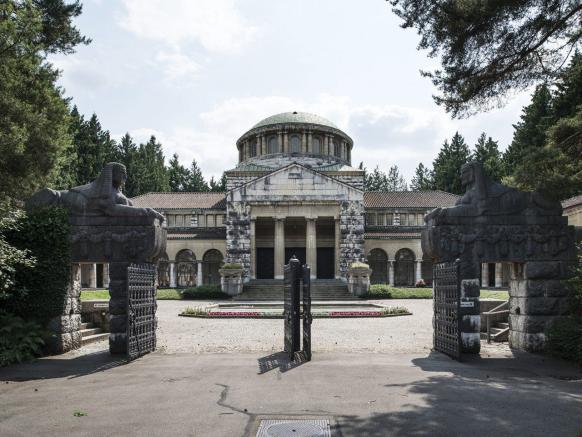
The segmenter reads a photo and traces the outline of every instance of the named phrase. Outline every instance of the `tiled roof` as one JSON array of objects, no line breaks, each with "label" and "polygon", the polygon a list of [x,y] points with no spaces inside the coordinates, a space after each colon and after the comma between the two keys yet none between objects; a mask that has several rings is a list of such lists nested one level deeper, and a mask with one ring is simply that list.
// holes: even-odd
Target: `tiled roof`
[{"label": "tiled roof", "polygon": [[375,232],[365,232],[364,237],[366,239],[384,239],[388,238],[392,239],[397,238],[395,239],[402,238],[420,238],[421,234],[418,232],[379,232],[373,231]]},{"label": "tiled roof", "polygon": [[232,169],[228,170],[228,172],[270,172],[275,170],[275,168],[263,165],[252,163],[243,163]]},{"label": "tiled roof", "polygon": [[168,209],[226,209],[226,197],[225,193],[215,192],[151,192],[136,197],[132,199],[133,205],[137,207],[148,207],[161,210]]},{"label": "tiled roof", "polygon": [[565,209],[582,204],[582,195],[580,195],[567,199],[562,202],[562,206],[564,210]]},{"label": "tiled roof", "polygon": [[397,208],[401,207],[422,208],[432,208],[453,206],[460,196],[442,191],[398,191],[396,192],[364,192],[364,204],[365,208]]}]

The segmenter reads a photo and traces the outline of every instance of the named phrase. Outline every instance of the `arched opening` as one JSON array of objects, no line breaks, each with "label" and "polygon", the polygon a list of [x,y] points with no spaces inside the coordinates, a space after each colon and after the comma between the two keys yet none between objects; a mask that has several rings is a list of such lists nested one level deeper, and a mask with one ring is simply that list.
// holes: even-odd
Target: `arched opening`
[{"label": "arched opening", "polygon": [[257,144],[255,143],[251,143],[249,147],[249,156],[251,157],[255,157],[257,154]]},{"label": "arched opening", "polygon": [[268,139],[268,153],[271,154],[279,153],[279,143],[277,137],[273,136]]},{"label": "arched opening", "polygon": [[315,154],[321,154],[321,139],[318,137],[313,137],[312,142],[312,153]]},{"label": "arched opening", "polygon": [[211,249],[204,254],[203,259],[203,284],[214,285],[220,285],[220,278],[219,269],[223,262],[223,257],[219,250]]},{"label": "arched opening", "polygon": [[158,288],[166,288],[170,287],[170,281],[169,262],[167,254],[164,253],[160,258],[158,262]]},{"label": "arched opening", "polygon": [[395,259],[395,285],[406,286],[415,286],[415,254],[409,249],[404,248],[399,250],[396,254]]},{"label": "arched opening", "polygon": [[185,249],[178,253],[176,257],[177,279],[177,287],[190,287],[195,286],[196,282],[196,258],[194,254],[191,250]]},{"label": "arched opening", "polygon": [[341,152],[341,148],[340,144],[337,140],[333,140],[332,142],[334,151],[334,155],[337,157],[341,157],[342,153]]},{"label": "arched opening", "polygon": [[370,279],[371,284],[384,284],[388,283],[388,271],[387,267],[388,257],[385,251],[381,249],[372,249],[369,254],[368,258],[368,262],[372,272]]},{"label": "arched opening", "polygon": [[301,140],[299,136],[297,135],[292,135],[290,138],[290,152],[293,153],[300,153],[301,151]]}]

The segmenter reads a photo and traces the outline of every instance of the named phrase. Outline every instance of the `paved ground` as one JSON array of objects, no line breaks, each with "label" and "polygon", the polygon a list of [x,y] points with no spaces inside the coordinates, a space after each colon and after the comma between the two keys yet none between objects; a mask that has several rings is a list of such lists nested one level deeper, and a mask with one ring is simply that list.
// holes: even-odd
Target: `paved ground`
[{"label": "paved ground", "polygon": [[[167,353],[191,352],[196,353],[221,352],[278,352],[283,346],[283,321],[279,319],[212,319],[176,317],[186,306],[204,306],[204,302],[160,301],[158,307],[159,347]],[[314,319],[312,327],[313,337],[313,349],[322,352],[376,352],[409,353],[430,351],[432,342],[432,300],[390,300],[388,301],[376,301],[387,305],[407,307],[414,315],[385,318],[325,319]]]},{"label": "paved ground", "polygon": [[[234,320],[176,318],[172,316],[183,302],[165,302],[160,305],[160,332],[164,349],[129,363],[113,360],[103,348],[106,342],[83,351],[0,370],[0,436],[73,435],[103,436],[118,435],[153,436],[177,435],[208,436],[254,436],[261,419],[304,417],[330,419],[335,436],[422,436],[479,435],[579,436],[582,431],[582,372],[559,361],[524,353],[513,354],[505,347],[484,348],[482,355],[460,364],[424,348],[430,346],[430,301],[407,301],[407,305],[421,320],[414,321],[413,316],[373,320],[318,320],[313,324],[316,337],[313,361],[292,368],[280,354],[269,354],[280,349],[281,320],[239,320],[240,324],[230,325]],[[229,338],[220,349],[213,337],[219,335]],[[428,321],[419,316],[428,309]],[[352,331],[343,325],[353,321]],[[180,329],[184,330],[179,338],[175,338]],[[351,344],[357,352],[348,351]]]}]

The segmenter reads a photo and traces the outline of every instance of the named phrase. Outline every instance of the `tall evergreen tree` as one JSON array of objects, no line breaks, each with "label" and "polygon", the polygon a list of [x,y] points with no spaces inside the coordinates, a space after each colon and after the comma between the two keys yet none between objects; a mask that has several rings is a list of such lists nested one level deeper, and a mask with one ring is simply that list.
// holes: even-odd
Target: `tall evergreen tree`
[{"label": "tall evergreen tree", "polygon": [[136,197],[140,192],[140,177],[138,163],[138,149],[129,133],[126,133],[121,139],[117,146],[117,148],[115,160],[125,165],[127,170],[128,176],[124,190],[125,195],[129,197]]},{"label": "tall evergreen tree", "polygon": [[407,191],[408,187],[406,182],[404,178],[400,173],[398,166],[396,165],[390,167],[389,171],[386,178],[386,184],[384,188],[387,191]]},{"label": "tall evergreen tree", "polygon": [[69,108],[57,81],[60,73],[47,60],[47,54],[71,54],[77,45],[89,43],[73,24],[73,18],[81,14],[81,5],[77,2],[67,4],[62,0],[41,0],[33,1],[5,0],[0,3],[0,197],[25,198],[39,187],[53,184],[59,175],[59,167],[66,159],[67,148],[71,141],[69,130]]},{"label": "tall evergreen tree", "polygon": [[482,163],[489,176],[496,181],[501,181],[501,177],[503,176],[503,166],[502,157],[498,147],[498,143],[489,136],[488,138],[484,132],[479,137],[472,155],[471,159]]},{"label": "tall evergreen tree", "polygon": [[555,84],[556,90],[552,104],[552,113],[555,120],[566,117],[571,117],[575,115],[582,104],[582,53],[576,52],[572,58],[568,66],[558,77]]},{"label": "tall evergreen tree", "polygon": [[155,136],[152,135],[146,144],[140,144],[136,156],[136,167],[139,183],[138,191],[137,195],[151,192],[170,191],[168,171],[165,166],[162,145],[156,140]]},{"label": "tall evergreen tree", "polygon": [[435,188],[444,191],[456,194],[461,194],[464,192],[460,177],[460,170],[461,166],[469,161],[470,157],[470,151],[464,139],[457,131],[452,138],[450,143],[446,140],[433,163],[433,167]]},{"label": "tall evergreen tree", "polygon": [[78,129],[74,136],[74,143],[76,147],[77,160],[76,167],[76,183],[79,185],[88,183],[94,180],[98,177],[106,163],[112,161],[116,156],[116,146],[115,141],[111,139],[109,131],[103,130],[96,114],[93,114],[91,118],[87,121],[82,118]]},{"label": "tall evergreen tree", "polygon": [[216,182],[212,176],[209,182],[209,188],[211,192],[225,192],[226,190],[226,175],[223,171],[221,178],[217,181]]},{"label": "tall evergreen tree", "polygon": [[425,191],[434,189],[434,180],[432,172],[429,168],[425,167],[423,163],[419,163],[415,171],[415,174],[411,181],[411,191]]},{"label": "tall evergreen tree", "polygon": [[204,178],[202,172],[195,159],[193,159],[190,169],[190,175],[187,186],[187,191],[196,192],[205,192],[209,191],[209,187]]},{"label": "tall evergreen tree", "polygon": [[521,120],[513,126],[515,129],[512,142],[506,151],[503,157],[504,173],[509,175],[512,174],[516,166],[520,164],[526,155],[534,149],[538,149],[544,146],[546,142],[546,132],[548,128],[552,123],[552,98],[549,88],[544,84],[538,86],[533,94],[531,103],[522,110]]},{"label": "tall evergreen tree", "polygon": [[178,154],[174,153],[169,163],[168,171],[169,175],[169,179],[170,191],[175,192],[182,192],[187,191],[188,185],[191,178],[189,169],[180,164]]}]

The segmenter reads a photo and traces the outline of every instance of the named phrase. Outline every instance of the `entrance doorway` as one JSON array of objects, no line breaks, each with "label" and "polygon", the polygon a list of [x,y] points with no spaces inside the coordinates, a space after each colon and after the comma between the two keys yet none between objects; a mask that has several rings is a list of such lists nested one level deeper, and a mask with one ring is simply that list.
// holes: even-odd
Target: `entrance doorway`
[{"label": "entrance doorway", "polygon": [[274,248],[257,248],[256,251],[257,256],[256,265],[257,279],[274,279]]},{"label": "entrance doorway", "polygon": [[335,263],[334,248],[317,248],[317,279],[333,279],[335,275]]},{"label": "entrance doorway", "polygon": [[300,265],[305,265],[306,261],[306,248],[304,247],[292,247],[290,248],[286,247],[285,250],[285,264],[289,263],[289,259],[294,256],[300,261]]}]

